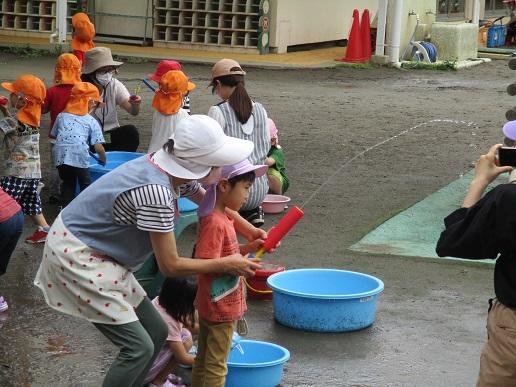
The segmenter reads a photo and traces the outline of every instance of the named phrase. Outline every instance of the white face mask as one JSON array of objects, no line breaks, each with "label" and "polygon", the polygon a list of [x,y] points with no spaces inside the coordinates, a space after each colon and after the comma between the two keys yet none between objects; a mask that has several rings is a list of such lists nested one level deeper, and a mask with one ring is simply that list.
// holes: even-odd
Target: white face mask
[{"label": "white face mask", "polygon": [[107,72],[109,73],[100,74],[96,74],[95,76],[97,80],[101,85],[105,87],[106,86],[110,83],[113,77],[113,73],[111,72]]}]

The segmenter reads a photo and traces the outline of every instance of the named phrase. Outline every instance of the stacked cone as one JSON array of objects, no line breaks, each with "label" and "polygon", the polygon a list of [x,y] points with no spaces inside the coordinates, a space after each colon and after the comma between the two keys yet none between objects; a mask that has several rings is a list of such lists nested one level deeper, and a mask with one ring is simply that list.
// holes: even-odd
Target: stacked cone
[{"label": "stacked cone", "polygon": [[344,58],[335,59],[343,62],[358,63],[365,63],[370,60],[372,53],[371,44],[369,11],[366,8],[363,12],[361,22],[358,9],[354,9],[353,14],[353,21],[350,33],[348,39],[347,49]]}]

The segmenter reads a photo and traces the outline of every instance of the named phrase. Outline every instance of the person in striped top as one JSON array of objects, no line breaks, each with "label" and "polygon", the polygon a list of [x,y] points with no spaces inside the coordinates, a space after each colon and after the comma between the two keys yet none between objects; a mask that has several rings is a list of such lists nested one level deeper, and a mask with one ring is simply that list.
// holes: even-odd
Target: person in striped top
[{"label": "person in striped top", "polygon": [[[260,266],[240,254],[212,260],[197,260],[181,257],[177,250],[173,231],[177,199],[183,194],[199,204],[205,195],[200,183],[208,184],[220,174],[220,167],[238,162],[249,156],[253,148],[253,143],[226,136],[217,122],[209,117],[201,115],[192,115],[179,122],[173,137],[159,151],[128,161],[97,180],[61,211],[50,229],[41,264],[34,283],[43,292],[47,304],[57,311],[88,320],[121,351],[105,377],[103,386],[140,386],[164,343],[168,332],[167,326],[132,272],[154,254],[164,276],[181,276],[202,273],[222,273],[251,276]],[[262,244],[267,233],[244,222],[237,213],[231,212],[236,224],[247,239]]]},{"label": "person in striped top", "polygon": [[[211,73],[211,79],[212,93],[216,93],[223,101],[219,104],[210,108],[208,115],[216,120],[222,127],[225,133],[230,136],[254,142],[254,149],[248,160],[255,165],[264,165],[271,146],[271,142],[267,122],[267,113],[264,107],[250,98],[245,88],[245,72],[237,62],[231,59],[222,59],[213,66]],[[256,179],[251,189],[249,198],[240,211],[241,215],[254,225],[260,228],[264,223],[264,217],[261,205],[269,189],[267,176],[265,175]]]}]

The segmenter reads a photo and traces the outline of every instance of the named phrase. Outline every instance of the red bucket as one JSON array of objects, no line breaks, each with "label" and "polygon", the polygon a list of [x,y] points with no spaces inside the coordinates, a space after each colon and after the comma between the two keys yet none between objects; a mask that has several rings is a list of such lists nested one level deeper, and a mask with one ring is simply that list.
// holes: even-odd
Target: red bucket
[{"label": "red bucket", "polygon": [[260,264],[263,268],[255,271],[255,276],[245,279],[245,282],[247,286],[247,293],[249,298],[263,300],[272,300],[272,290],[268,287],[267,282],[267,278],[273,274],[280,272],[285,270],[285,267],[275,264],[276,263],[262,261]]}]

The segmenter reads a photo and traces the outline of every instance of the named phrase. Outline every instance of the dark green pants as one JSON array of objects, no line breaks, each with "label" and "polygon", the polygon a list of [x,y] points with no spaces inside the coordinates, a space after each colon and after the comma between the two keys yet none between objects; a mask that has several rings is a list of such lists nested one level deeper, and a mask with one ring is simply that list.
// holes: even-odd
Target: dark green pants
[{"label": "dark green pants", "polygon": [[113,344],[120,348],[120,352],[108,371],[102,385],[104,387],[141,387],[148,372],[155,359],[159,353],[168,335],[168,328],[158,312],[151,303],[147,296],[135,310],[137,316],[140,320],[135,322],[119,325],[103,324],[94,323],[95,327],[101,331]]}]

